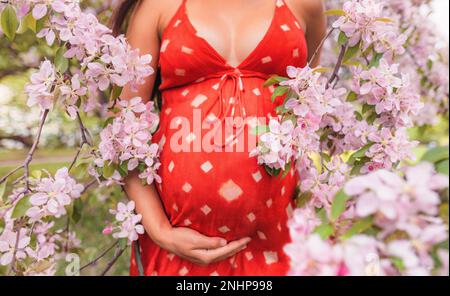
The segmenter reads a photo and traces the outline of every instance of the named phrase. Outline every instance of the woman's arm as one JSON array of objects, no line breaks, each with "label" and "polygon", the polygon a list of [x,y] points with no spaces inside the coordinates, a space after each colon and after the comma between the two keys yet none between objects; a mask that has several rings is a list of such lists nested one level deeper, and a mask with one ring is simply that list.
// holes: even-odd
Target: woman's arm
[{"label": "woman's arm", "polygon": [[305,30],[308,49],[308,62],[317,50],[317,53],[311,62],[311,67],[319,66],[321,49],[319,47],[323,38],[326,36],[327,20],[324,11],[324,5],[323,0],[287,0],[288,4],[291,4],[295,15],[302,21],[304,30]]},{"label": "woman's arm", "polygon": [[[142,223],[147,233],[153,241],[161,247],[181,257],[198,264],[207,264],[225,259],[244,249],[250,238],[244,238],[238,241],[228,243],[220,237],[209,238],[189,228],[174,228],[169,222],[157,191],[154,185],[146,186],[142,184],[137,172],[131,172],[125,181],[125,190],[129,198],[135,202],[137,212],[143,215]],[[173,1],[146,0],[139,3],[131,16],[127,33],[128,40],[132,47],[139,48],[141,54],[151,54],[153,58],[151,66],[156,70],[158,66],[160,42],[159,36],[161,15],[167,6],[173,8]],[[129,86],[124,87],[121,96],[122,100],[138,96],[147,102],[152,96],[152,92],[155,81],[155,75],[150,75],[143,84],[138,86],[137,92],[132,92]]]}]

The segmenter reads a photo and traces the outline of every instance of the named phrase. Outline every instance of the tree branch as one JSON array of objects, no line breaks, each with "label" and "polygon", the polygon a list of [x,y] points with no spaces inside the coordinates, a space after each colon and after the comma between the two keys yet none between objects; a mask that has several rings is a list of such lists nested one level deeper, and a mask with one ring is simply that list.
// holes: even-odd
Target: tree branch
[{"label": "tree branch", "polygon": [[29,193],[29,166],[33,158],[35,152],[39,144],[43,129],[46,120],[48,115],[49,111],[47,108],[43,113],[41,119],[37,135],[30,150],[29,151],[25,160],[24,163],[10,172],[0,180],[0,184],[4,183],[9,177],[18,171],[23,168],[25,170],[24,175],[27,190]]},{"label": "tree branch", "polygon": [[106,268],[101,274],[101,276],[105,276],[107,273],[117,261],[126,249],[126,247],[124,247],[120,249],[119,250],[115,255],[113,259],[109,262]]},{"label": "tree branch", "polygon": [[117,241],[109,247],[97,257],[92,261],[86,264],[80,268],[80,272],[90,266],[95,264],[101,259],[111,250],[116,246],[118,245],[119,241]]},{"label": "tree branch", "polygon": [[341,48],[337,62],[333,70],[333,72],[327,83],[327,88],[329,88],[335,80],[339,78],[338,75],[339,71],[342,66],[343,61],[345,53],[347,49],[348,44],[345,44],[341,46]]}]

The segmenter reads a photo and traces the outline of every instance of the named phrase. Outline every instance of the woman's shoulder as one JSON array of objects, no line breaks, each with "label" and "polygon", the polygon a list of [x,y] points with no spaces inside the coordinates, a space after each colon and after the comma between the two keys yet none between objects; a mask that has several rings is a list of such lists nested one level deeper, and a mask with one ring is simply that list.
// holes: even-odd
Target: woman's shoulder
[{"label": "woman's shoulder", "polygon": [[324,11],[324,0],[285,0],[285,1],[291,8],[294,12],[301,13],[304,18],[307,18],[313,16],[322,15]]},{"label": "woman's shoulder", "polygon": [[172,17],[176,12],[184,0],[163,0],[165,1],[157,0],[144,0],[140,1],[135,12],[135,17],[142,18],[148,22],[157,23],[158,25],[159,31],[162,31],[170,21]]}]

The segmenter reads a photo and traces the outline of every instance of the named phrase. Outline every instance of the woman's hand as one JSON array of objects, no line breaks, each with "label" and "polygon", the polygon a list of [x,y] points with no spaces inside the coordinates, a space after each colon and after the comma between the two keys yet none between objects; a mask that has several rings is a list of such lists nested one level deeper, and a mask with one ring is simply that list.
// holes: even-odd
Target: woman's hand
[{"label": "woman's hand", "polygon": [[190,228],[178,227],[174,227],[161,232],[161,240],[158,240],[158,245],[164,249],[182,258],[199,265],[208,265],[212,263],[221,261],[238,253],[246,248],[251,239],[249,236],[235,241],[229,242],[222,238],[218,237],[208,237]]}]

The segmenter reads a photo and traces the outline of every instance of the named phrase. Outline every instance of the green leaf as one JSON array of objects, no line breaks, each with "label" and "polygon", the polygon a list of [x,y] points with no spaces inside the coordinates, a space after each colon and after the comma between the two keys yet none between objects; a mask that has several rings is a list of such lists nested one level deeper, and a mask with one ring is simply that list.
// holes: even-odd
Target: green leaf
[{"label": "green leaf", "polygon": [[369,68],[376,67],[378,66],[380,61],[383,56],[383,54],[377,53],[376,52],[373,56],[373,57],[369,65]]},{"label": "green leaf", "polygon": [[80,197],[77,200],[76,198],[73,204],[73,209],[72,213],[71,218],[74,223],[78,223],[81,220],[83,211],[84,204]]},{"label": "green leaf", "polygon": [[69,62],[67,58],[64,57],[66,50],[65,46],[61,46],[63,47],[59,47],[55,55],[55,65],[57,70],[61,73],[62,73],[66,72],[69,66]]},{"label": "green leaf", "polygon": [[31,176],[36,179],[40,179],[42,176],[42,171],[40,170],[34,170],[31,172]]},{"label": "green leaf", "polygon": [[269,132],[269,126],[265,125],[258,125],[260,126],[256,126],[251,129],[250,132],[253,135],[258,135],[258,136]]},{"label": "green leaf", "polygon": [[288,92],[290,88],[287,86],[280,86],[276,88],[275,87],[274,93],[272,95],[272,103],[278,97],[284,95]]},{"label": "green leaf", "polygon": [[447,159],[440,162],[436,165],[436,169],[438,173],[447,175],[448,177],[449,175],[449,159]]},{"label": "green leaf", "polygon": [[376,18],[376,21],[388,23],[392,23],[393,21],[392,19],[383,17],[379,17],[381,18]]},{"label": "green leaf", "polygon": [[374,110],[374,106],[373,105],[365,104],[362,107],[362,114],[365,114],[370,111]]},{"label": "green leaf", "polygon": [[321,209],[316,210],[316,214],[323,223],[327,223],[329,222],[326,210],[323,208],[319,208]]},{"label": "green leaf", "polygon": [[319,234],[322,239],[325,240],[329,238],[333,233],[333,227],[329,224],[323,224],[316,227],[317,228],[313,231],[318,234]]},{"label": "green leaf", "polygon": [[355,175],[359,175],[361,170],[364,165],[364,163],[359,163],[361,164],[355,164],[352,169],[350,173],[350,175],[355,176]]},{"label": "green leaf", "polygon": [[443,146],[439,147],[436,147],[427,151],[423,157],[422,156],[422,161],[426,161],[430,162],[434,164],[449,158],[449,147],[447,146]]},{"label": "green leaf", "polygon": [[347,239],[357,234],[363,233],[365,231],[371,227],[373,223],[373,218],[371,217],[367,217],[363,219],[356,221],[350,228],[342,237],[342,239]]},{"label": "green leaf", "polygon": [[366,120],[369,125],[373,124],[377,118],[378,116],[376,112],[372,112],[367,118],[367,120]]},{"label": "green leaf", "polygon": [[361,43],[359,42],[358,44],[352,47],[349,47],[346,51],[344,55],[343,61],[346,62],[348,61],[356,55],[359,51]]},{"label": "green leaf", "polygon": [[3,11],[1,15],[1,23],[2,29],[4,33],[8,38],[11,42],[15,38],[16,32],[19,27],[19,22],[16,13],[15,9],[11,5],[7,5]]},{"label": "green leaf", "polygon": [[358,99],[358,95],[354,92],[352,91],[351,90],[347,96],[346,100],[349,102],[353,102],[357,100]]},{"label": "green leaf", "polygon": [[338,37],[338,42],[340,46],[341,44],[341,46],[347,43],[348,42],[348,38],[344,32],[340,32],[339,36]]},{"label": "green leaf", "polygon": [[123,89],[124,88],[116,85],[114,85],[111,94],[111,100],[113,101],[117,99],[118,99],[122,92]]},{"label": "green leaf", "polygon": [[12,213],[11,217],[15,219],[23,217],[31,206],[31,205],[29,202],[30,197],[24,197],[18,201]]},{"label": "green leaf", "polygon": [[342,190],[340,190],[336,195],[332,203],[330,220],[331,219],[332,221],[336,221],[345,210],[347,201],[350,197]]},{"label": "green leaf", "polygon": [[42,260],[38,262],[33,266],[33,270],[37,272],[37,273],[41,273],[50,268],[53,266],[53,263],[48,260]]},{"label": "green leaf", "polygon": [[115,118],[116,117],[109,117],[103,124],[103,128],[105,128],[110,124],[112,124]]},{"label": "green leaf", "polygon": [[286,166],[284,170],[282,175],[282,179],[283,179],[287,176],[290,171],[292,166],[292,162],[289,162]]},{"label": "green leaf", "polygon": [[301,193],[298,197],[297,207],[300,208],[304,206],[313,196],[314,195],[310,192],[305,192],[307,193]]},{"label": "green leaf", "polygon": [[36,25],[37,27],[37,23],[36,21],[32,15],[32,13],[29,13],[24,17],[22,21],[24,26],[31,30],[31,31],[35,33],[37,32]]},{"label": "green leaf", "polygon": [[325,67],[318,67],[320,68],[316,68],[312,71],[315,73],[327,73],[331,72],[331,68]]},{"label": "green leaf", "polygon": [[341,16],[345,16],[346,14],[344,10],[336,9],[331,9],[324,12],[324,14],[328,16],[338,15]]},{"label": "green leaf", "polygon": [[275,169],[271,168],[266,165],[264,165],[264,167],[267,173],[271,176],[275,177],[279,175],[281,171],[280,169]]},{"label": "green leaf", "polygon": [[112,163],[106,162],[104,163],[103,172],[103,176],[106,178],[111,178],[113,175],[115,171],[115,165]]},{"label": "green leaf", "polygon": [[366,153],[374,143],[370,142],[359,150],[352,154],[349,159],[348,162],[350,164],[354,164],[355,161],[360,158],[364,157]]},{"label": "green leaf", "polygon": [[264,86],[264,87],[268,87],[274,85],[279,84],[280,82],[289,80],[288,78],[275,75],[273,76],[272,76],[267,80],[265,81]]},{"label": "green leaf", "polygon": [[7,182],[6,181],[1,184],[0,185],[0,201],[1,201],[5,200],[3,199],[6,191]]},{"label": "green leaf", "polygon": [[354,112],[356,118],[358,121],[362,121],[363,119],[363,118],[362,114],[357,111]]},{"label": "green leaf", "polygon": [[128,161],[126,162],[124,162],[120,164],[117,168],[117,169],[122,177],[126,177],[128,174]]},{"label": "green leaf", "polygon": [[38,32],[42,30],[45,26],[48,19],[48,15],[46,15],[46,16],[36,21],[36,32]]}]

